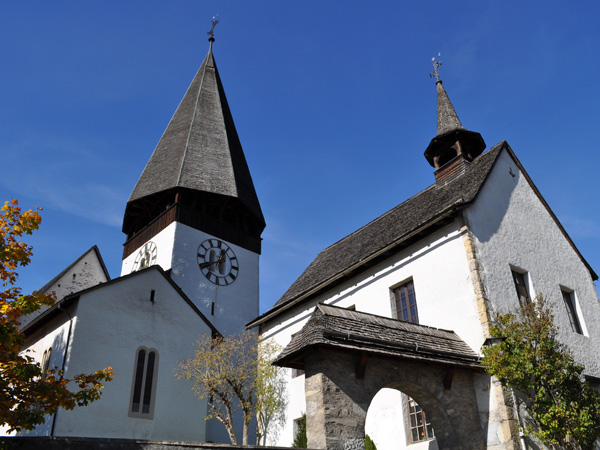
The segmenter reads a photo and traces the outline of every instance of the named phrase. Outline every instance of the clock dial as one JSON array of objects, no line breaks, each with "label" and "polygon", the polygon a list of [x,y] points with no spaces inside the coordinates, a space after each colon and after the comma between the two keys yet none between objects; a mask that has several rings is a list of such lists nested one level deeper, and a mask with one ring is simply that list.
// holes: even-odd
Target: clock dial
[{"label": "clock dial", "polygon": [[141,248],[137,255],[133,265],[132,272],[143,269],[152,265],[155,264],[157,256],[157,247],[155,243],[151,241],[149,241]]},{"label": "clock dial", "polygon": [[197,255],[199,268],[206,278],[214,284],[221,286],[230,285],[236,278],[239,271],[239,262],[233,250],[223,241],[216,239],[207,239],[199,245]]}]

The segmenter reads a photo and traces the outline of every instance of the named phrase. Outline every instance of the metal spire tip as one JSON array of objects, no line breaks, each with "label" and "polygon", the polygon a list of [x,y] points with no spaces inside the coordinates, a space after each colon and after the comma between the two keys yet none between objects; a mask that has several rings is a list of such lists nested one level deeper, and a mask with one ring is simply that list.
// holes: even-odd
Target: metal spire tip
[{"label": "metal spire tip", "polygon": [[[432,60],[433,67],[433,71],[430,75],[430,78],[436,77],[436,83],[440,82],[439,73],[439,68],[442,64],[442,62],[440,61],[436,61],[436,57],[433,57]],[[441,56],[441,52],[439,52],[437,56],[439,57]]]},{"label": "metal spire tip", "polygon": [[211,43],[214,42],[214,30],[215,26],[220,22],[215,18],[218,16],[213,16],[212,21],[212,25],[210,31],[206,32],[209,36],[209,40]]}]

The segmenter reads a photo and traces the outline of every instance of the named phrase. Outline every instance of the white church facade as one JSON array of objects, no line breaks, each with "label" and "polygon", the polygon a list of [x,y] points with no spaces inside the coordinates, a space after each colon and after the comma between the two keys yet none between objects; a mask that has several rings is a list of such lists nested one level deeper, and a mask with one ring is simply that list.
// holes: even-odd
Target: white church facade
[{"label": "white church facade", "polygon": [[[434,184],[323,251],[272,308],[259,316],[259,259],[264,219],[213,56],[210,50],[146,165],[128,201],[123,222],[125,238],[121,276],[111,280],[97,248],[93,247],[42,289],[57,294],[58,302],[22,324],[28,347],[42,364],[63,368],[66,376],[113,366],[115,379],[104,387],[102,399],[77,411],[60,411],[28,435],[101,437],[199,442],[229,442],[223,426],[216,421],[203,421],[208,405],[194,397],[188,383],[175,378],[173,371],[179,361],[192,357],[197,337],[232,334],[247,328],[257,329],[263,339],[276,341],[283,350],[276,363],[286,368],[288,405],[285,424],[267,440],[270,445],[289,446],[294,438],[296,421],[306,412],[309,426],[309,448],[359,448],[366,431],[380,448],[458,448],[464,434],[476,448],[519,449],[519,417],[504,389],[481,370],[478,360],[494,312],[514,311],[521,302],[543,293],[553,306],[561,340],[569,346],[591,381],[600,381],[600,302],[593,282],[598,277],[575,246],[508,144],[503,141],[487,151],[481,135],[463,128],[440,80],[437,84],[438,131],[424,155],[435,170]],[[335,371],[349,373],[347,402],[347,423],[331,435],[318,428],[329,419],[322,381],[333,387]],[[352,397],[357,386],[369,392],[367,397]],[[331,372],[319,371],[318,361]]]},{"label": "white church facade", "polygon": [[[261,338],[275,341],[285,350],[277,363],[287,368],[289,400],[286,423],[269,444],[286,445],[293,440],[296,421],[306,412],[309,448],[343,448],[353,441],[342,437],[351,426],[364,428],[380,450],[400,448],[438,448],[434,422],[420,412],[419,403],[435,403],[433,383],[405,382],[406,392],[385,388],[362,404],[358,401],[338,412],[324,406],[326,392],[313,396],[314,390],[334,390],[311,380],[328,377],[325,372],[303,373],[314,354],[328,349],[321,360],[331,360],[349,353],[355,358],[356,374],[351,375],[346,392],[368,385],[369,370],[376,372],[388,348],[378,338],[396,325],[371,326],[371,335],[355,330],[372,321],[371,314],[423,325],[423,334],[433,329],[452,330],[479,357],[486,338],[490,338],[489,323],[493,314],[518,310],[519,303],[543,293],[552,306],[561,341],[568,345],[578,362],[585,365],[585,376],[596,384],[600,378],[600,303],[593,281],[598,278],[574,244],[505,140],[484,153],[485,145],[480,135],[463,128],[440,80],[437,84],[438,132],[424,154],[435,170],[434,184],[321,252],[276,304],[249,325],[260,329]],[[483,371],[472,373],[472,384],[477,404],[480,437],[472,445],[488,449],[521,448],[519,429],[523,418],[512,404],[512,398]],[[432,366],[451,367],[432,362],[415,339],[397,359],[409,362],[419,358]],[[450,418],[450,433],[439,448],[466,448],[451,437],[461,419],[439,409]],[[343,312],[325,308],[318,312],[318,304],[350,309],[344,317],[351,325],[341,326]],[[436,396],[456,399],[451,383]],[[327,424],[338,420],[353,424],[330,430]],[[396,386],[392,376],[387,387]],[[311,322],[325,323],[321,328]],[[467,366],[455,370],[469,371]]]}]

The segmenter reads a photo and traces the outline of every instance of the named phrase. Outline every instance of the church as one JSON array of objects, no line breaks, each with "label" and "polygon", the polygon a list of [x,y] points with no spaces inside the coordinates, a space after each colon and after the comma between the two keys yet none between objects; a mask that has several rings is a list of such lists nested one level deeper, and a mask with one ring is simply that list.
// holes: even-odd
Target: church
[{"label": "church", "polygon": [[577,361],[585,366],[586,380],[597,386],[600,380],[600,303],[593,281],[598,279],[536,187],[512,148],[505,140],[485,151],[486,145],[480,134],[463,127],[444,87],[434,61],[437,96],[437,134],[424,149],[425,161],[433,167],[432,185],[322,251],[272,307],[248,325],[259,329],[262,339],[277,342],[283,350],[274,363],[288,369],[288,419],[268,443],[283,445],[293,439],[299,421],[305,413],[309,448],[337,449],[360,448],[367,433],[380,450],[399,448],[463,449],[468,448],[510,449],[539,448],[520,432],[526,421],[513,392],[485,373],[480,365],[481,347],[491,342],[490,323],[494,314],[516,311],[520,302],[530,302],[541,293],[552,306],[561,341],[567,344]]},{"label": "church", "polygon": [[481,348],[491,336],[488,328],[494,313],[511,311],[542,292],[553,306],[562,341],[567,343],[593,383],[600,380],[600,303],[593,281],[598,278],[547,204],[508,143],[503,141],[487,150],[483,136],[463,126],[438,75],[437,80],[437,134],[425,148],[425,161],[433,168],[432,185],[321,252],[269,311],[259,314],[259,258],[265,221],[213,56],[211,36],[209,51],[139,178],[126,205],[122,228],[125,235],[121,276],[112,280],[95,245],[41,289],[57,293],[57,302],[22,324],[28,347],[43,365],[63,368],[66,377],[112,365],[115,379],[104,387],[102,399],[76,411],[60,411],[28,435],[99,437],[198,442],[228,442],[224,429],[217,421],[202,421],[208,405],[192,396],[189,384],[174,377],[176,363],[192,356],[197,337],[229,334],[248,328],[259,331],[261,338],[278,343],[282,351],[274,363],[284,368],[288,398],[285,422],[268,437],[268,445],[290,446],[300,419],[306,413],[309,448],[351,449],[364,447],[365,431],[382,450],[390,447],[520,449],[524,438],[519,434],[522,418],[511,393],[481,370]]}]

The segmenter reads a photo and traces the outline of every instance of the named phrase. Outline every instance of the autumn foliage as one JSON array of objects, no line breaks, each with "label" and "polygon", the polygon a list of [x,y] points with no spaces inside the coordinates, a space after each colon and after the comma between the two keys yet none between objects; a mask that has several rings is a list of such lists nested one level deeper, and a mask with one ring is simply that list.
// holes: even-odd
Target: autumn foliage
[{"label": "autumn foliage", "polygon": [[110,381],[113,374],[110,367],[89,375],[81,374],[69,379],[64,378],[61,370],[52,367],[44,374],[39,362],[35,361],[32,354],[22,350],[26,339],[19,329],[21,316],[37,311],[44,305],[52,305],[55,300],[54,295],[34,292],[31,296],[22,294],[21,289],[15,285],[18,279],[17,269],[30,263],[33,249],[21,239],[39,228],[41,217],[37,210],[22,211],[16,200],[6,202],[0,209],[0,406],[0,420],[12,431],[24,429],[31,429],[44,422],[45,415],[52,414],[60,407],[67,409],[85,405],[101,397],[102,382]]}]

